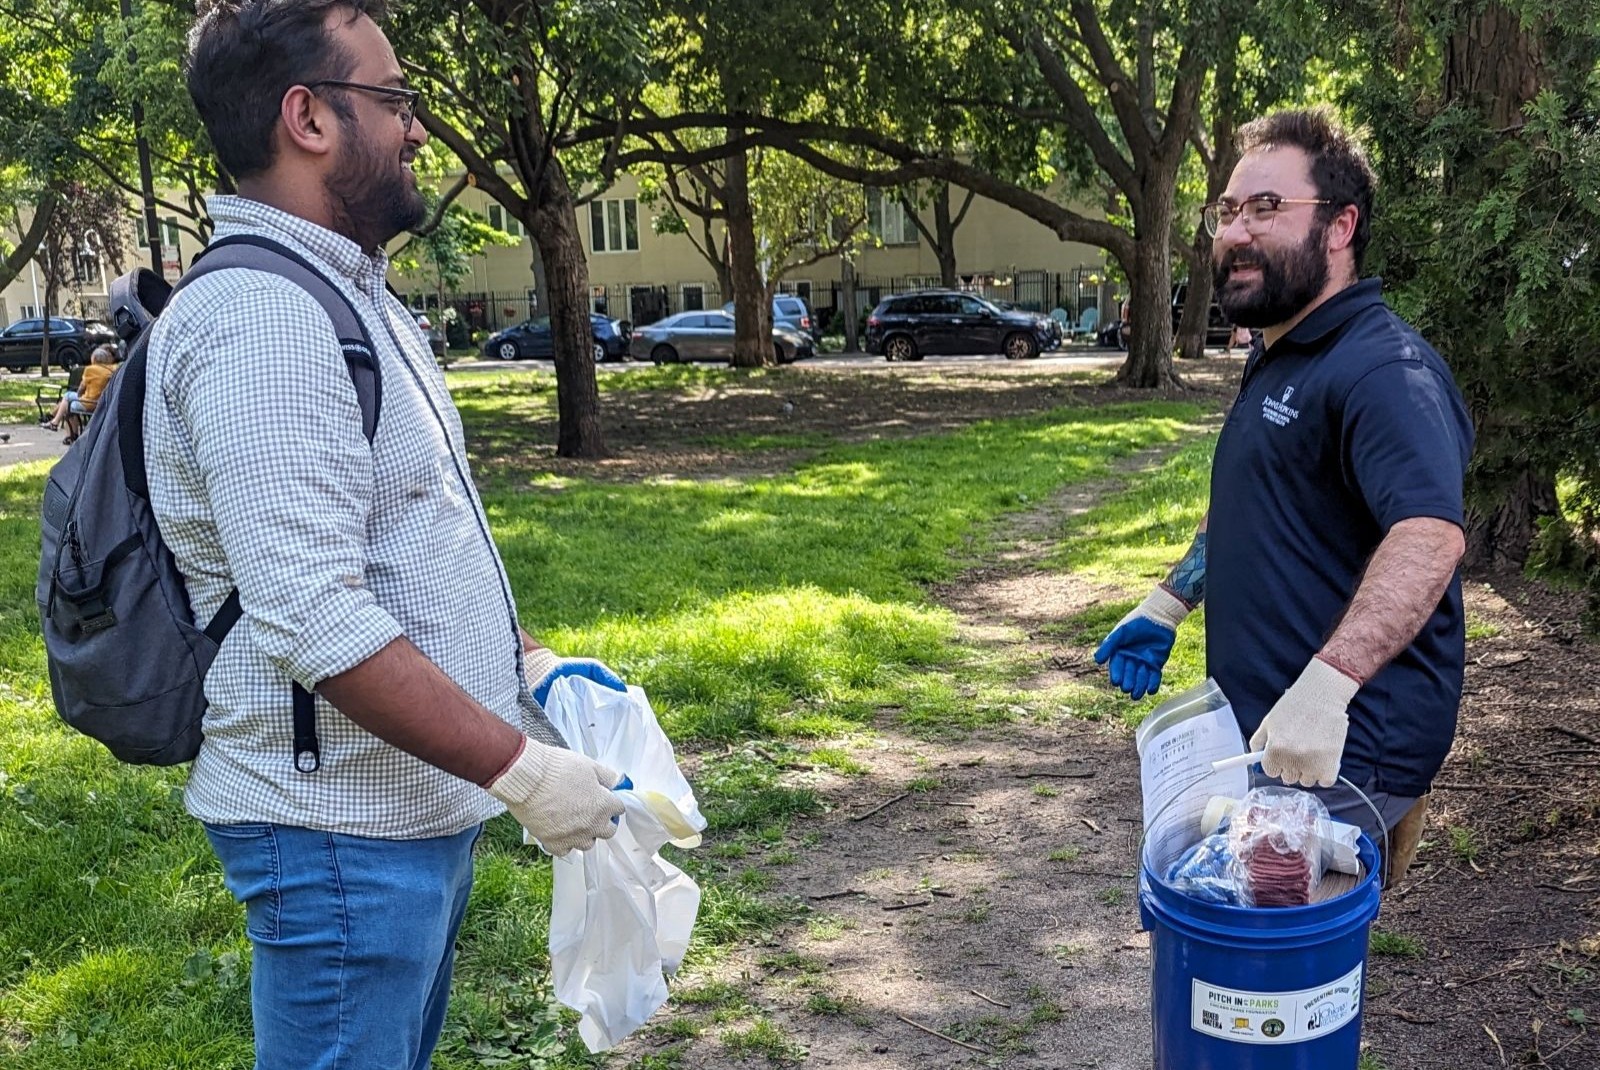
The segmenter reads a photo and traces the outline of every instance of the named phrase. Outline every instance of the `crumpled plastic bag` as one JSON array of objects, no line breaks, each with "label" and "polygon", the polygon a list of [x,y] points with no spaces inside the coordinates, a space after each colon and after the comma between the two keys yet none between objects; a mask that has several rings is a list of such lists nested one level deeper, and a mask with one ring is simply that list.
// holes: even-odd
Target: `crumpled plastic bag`
[{"label": "crumpled plastic bag", "polygon": [[1246,794],[1230,818],[1228,836],[1243,905],[1259,907],[1298,906],[1313,902],[1324,868],[1322,843],[1317,829],[1329,821],[1329,812],[1321,800],[1308,792],[1292,788],[1272,786],[1255,789]]},{"label": "crumpled plastic bag", "polygon": [[571,748],[627,775],[634,787],[618,792],[626,809],[615,836],[555,860],[549,946],[556,999],[582,1014],[578,1032],[592,1053],[609,1049],[646,1022],[668,997],[666,978],[676,972],[687,948],[702,896],[696,882],[657,854],[664,844],[697,847],[706,824],[689,785],[678,768],[673,751],[641,688],[630,687],[625,694],[577,677],[563,677],[553,683],[544,711]]}]

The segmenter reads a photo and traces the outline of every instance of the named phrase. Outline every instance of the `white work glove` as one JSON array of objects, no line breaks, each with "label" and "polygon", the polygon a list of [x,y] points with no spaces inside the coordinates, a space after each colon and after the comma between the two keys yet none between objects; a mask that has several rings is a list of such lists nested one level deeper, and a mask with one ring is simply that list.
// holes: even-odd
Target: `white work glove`
[{"label": "white work glove", "polygon": [[1287,784],[1308,787],[1331,787],[1336,783],[1348,728],[1348,707],[1362,683],[1319,657],[1314,657],[1293,685],[1277,701],[1249,742],[1251,751],[1266,749],[1261,764],[1264,773]]},{"label": "white work glove", "polygon": [[521,752],[506,770],[484,787],[491,795],[500,800],[548,854],[559,857],[570,851],[588,849],[596,839],[610,839],[618,829],[615,821],[624,811],[623,803],[613,789],[623,781],[622,775],[579,753],[539,743],[525,736]]}]

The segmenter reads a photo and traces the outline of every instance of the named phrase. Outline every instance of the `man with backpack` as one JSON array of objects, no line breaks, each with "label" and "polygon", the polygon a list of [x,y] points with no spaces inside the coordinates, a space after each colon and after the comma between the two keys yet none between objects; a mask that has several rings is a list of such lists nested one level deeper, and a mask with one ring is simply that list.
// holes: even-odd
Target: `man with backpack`
[{"label": "man with backpack", "polygon": [[[150,509],[183,579],[196,622],[214,621],[236,593],[238,614],[205,673],[204,732],[184,796],[220,856],[228,889],[245,905],[253,955],[252,997],[258,1068],[426,1068],[446,1013],[455,938],[471,888],[471,851],[483,821],[506,808],[554,855],[612,835],[622,775],[566,749],[540,708],[554,678],[578,673],[620,690],[622,682],[599,662],[559,659],[520,631],[510,586],[469,473],[461,425],[425,337],[386,286],[385,243],[424,217],[411,162],[426,139],[399,62],[378,25],[384,0],[219,0],[202,8],[188,39],[187,84],[223,167],[237,181],[238,195],[209,201],[219,242],[260,242],[295,268],[236,266],[199,275],[182,286],[148,333],[142,420]],[[355,341],[329,317],[327,286],[295,283],[293,270],[322,281],[355,312]],[[349,351],[366,348],[372,368],[364,385]]]}]

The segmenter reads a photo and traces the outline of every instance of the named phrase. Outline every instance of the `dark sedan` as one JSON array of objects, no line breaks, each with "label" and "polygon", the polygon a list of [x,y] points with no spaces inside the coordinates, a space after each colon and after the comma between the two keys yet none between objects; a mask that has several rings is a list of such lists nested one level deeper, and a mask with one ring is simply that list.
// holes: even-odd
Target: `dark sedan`
[{"label": "dark sedan", "polygon": [[[513,360],[533,358],[552,359],[555,354],[549,316],[538,316],[493,334],[484,341],[481,348],[485,356],[502,360]],[[593,359],[597,363],[627,359],[629,335],[626,323],[591,312]]]},{"label": "dark sedan", "polygon": [[867,319],[866,351],[883,355],[889,360],[918,360],[927,354],[982,354],[1003,353],[1009,360],[1037,357],[1042,349],[1053,344],[1053,329],[1043,325],[1033,313],[1008,312],[981,298],[955,291],[924,291],[887,297]]},{"label": "dark sedan", "polygon": [[[104,325],[68,317],[51,317],[49,322],[51,365],[69,369],[84,364],[92,350],[100,344],[115,344],[117,340],[113,331]],[[26,370],[38,367],[45,326],[42,318],[32,318],[19,321],[0,331],[0,365],[11,370]]]}]

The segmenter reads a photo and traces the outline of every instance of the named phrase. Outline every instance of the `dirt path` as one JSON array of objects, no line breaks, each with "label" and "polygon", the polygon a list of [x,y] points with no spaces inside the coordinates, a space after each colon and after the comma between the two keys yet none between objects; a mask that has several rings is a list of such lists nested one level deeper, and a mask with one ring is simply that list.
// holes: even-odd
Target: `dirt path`
[{"label": "dirt path", "polygon": [[[954,743],[908,737],[885,709],[870,745],[852,752],[870,774],[849,779],[802,769],[789,774],[829,802],[828,814],[793,823],[788,841],[747,865],[774,893],[804,904],[805,917],[700,976],[684,977],[679,999],[621,1050],[629,1065],[653,1070],[794,1064],[847,1068],[1032,1067],[1149,1067],[1148,942],[1138,930],[1134,869],[1139,800],[1132,736],[1122,725],[1057,718],[982,730]],[[1424,847],[1408,884],[1386,896],[1378,924],[1385,953],[1371,956],[1365,1030],[1371,1068],[1458,1070],[1519,1066],[1589,1070],[1600,1060],[1600,807],[1600,682],[1594,642],[1578,637],[1579,600],[1512,577],[1469,581],[1469,670],[1459,738],[1437,788]],[[1058,382],[1028,390],[1022,377],[954,381],[903,377],[893,388],[798,375],[781,387],[618,415],[612,475],[633,479],[663,471],[715,479],[723,458],[690,442],[702,427],[860,438],[938,430],[954,400],[967,420],[1117,394]],[[959,614],[964,641],[1023,653],[1051,666],[1033,684],[1090,674],[1089,653],[1041,630],[1115,593],[1043,568],[1040,559],[1064,518],[1113,488],[1115,479],[1069,492],[1010,522],[988,558],[931,595]],[[1209,386],[1225,394],[1229,368],[1221,365]]]}]

